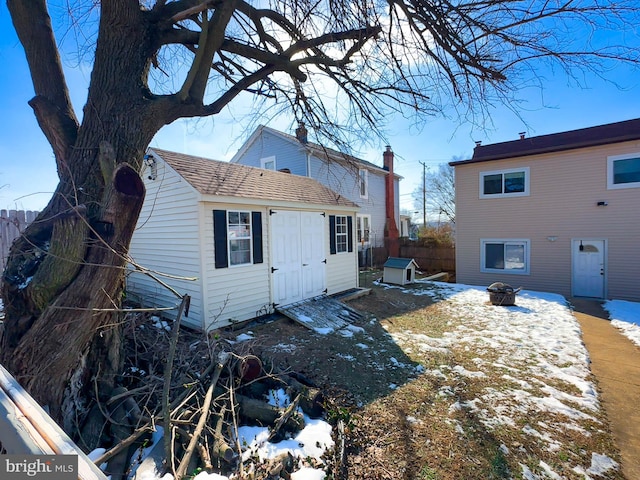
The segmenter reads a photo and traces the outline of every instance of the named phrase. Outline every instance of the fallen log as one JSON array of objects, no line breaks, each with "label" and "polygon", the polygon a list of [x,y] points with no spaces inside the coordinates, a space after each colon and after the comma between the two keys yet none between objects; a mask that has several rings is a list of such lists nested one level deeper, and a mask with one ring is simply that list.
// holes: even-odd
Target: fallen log
[{"label": "fallen log", "polygon": [[325,399],[321,390],[317,388],[305,385],[290,376],[286,376],[282,379],[287,385],[286,393],[288,394],[290,398],[300,397],[299,405],[303,412],[312,418],[317,418],[321,417],[324,411],[324,405]]},{"label": "fallen log", "polygon": [[[241,416],[249,420],[255,421],[262,425],[269,425],[273,426],[283,414],[283,410],[275,406],[269,404],[261,400],[258,400],[240,395],[235,395],[239,406]],[[297,412],[293,412],[282,426],[286,431],[295,432],[302,430],[305,425],[303,416]]]}]

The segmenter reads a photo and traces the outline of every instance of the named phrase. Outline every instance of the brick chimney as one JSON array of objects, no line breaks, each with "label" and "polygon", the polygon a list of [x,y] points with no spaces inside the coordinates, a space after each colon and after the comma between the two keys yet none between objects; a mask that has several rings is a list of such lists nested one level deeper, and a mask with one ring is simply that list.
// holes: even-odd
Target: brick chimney
[{"label": "brick chimney", "polygon": [[384,241],[389,257],[399,257],[399,234],[396,223],[395,216],[395,187],[393,166],[394,160],[394,153],[388,144],[383,154],[383,168],[388,172],[385,179],[385,199],[386,217],[384,233]]},{"label": "brick chimney", "polygon": [[306,144],[307,142],[308,144],[308,132],[303,122],[299,122],[299,124],[295,131],[296,138],[302,143]]}]

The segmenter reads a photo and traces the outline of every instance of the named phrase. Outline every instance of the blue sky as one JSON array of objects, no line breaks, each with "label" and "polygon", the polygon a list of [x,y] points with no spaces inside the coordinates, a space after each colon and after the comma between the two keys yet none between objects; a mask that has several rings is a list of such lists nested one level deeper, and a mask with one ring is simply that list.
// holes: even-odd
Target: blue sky
[{"label": "blue sky", "polygon": [[[364,148],[357,152],[361,158],[381,165],[384,146],[388,141],[396,155],[396,172],[405,177],[401,184],[401,208],[414,211],[412,192],[420,183],[423,161],[432,169],[456,156],[470,157],[477,139],[485,144],[517,139],[519,132],[526,131],[528,137],[598,125],[640,117],[640,71],[621,65],[608,72],[608,78],[619,86],[595,77],[584,77],[585,88],[578,87],[561,74],[553,75],[546,70],[543,74],[546,78],[543,90],[529,90],[522,93],[521,118],[505,107],[497,106],[491,110],[491,125],[483,129],[451,119],[435,118],[424,125],[419,131],[403,119],[391,120],[387,138],[371,148]],[[55,163],[51,149],[39,128],[27,102],[34,94],[24,54],[11,24],[6,5],[3,1],[0,5],[0,63],[3,67],[0,77],[0,108],[2,127],[0,131],[0,209],[38,210],[44,207],[57,183]],[[158,133],[151,146],[222,160],[230,159],[250,133],[234,118],[245,113],[238,104],[231,112],[225,111],[212,119],[182,120],[166,127]],[[88,68],[80,68],[77,61],[63,58],[74,106],[79,113],[83,107],[90,73]],[[269,123],[274,128],[286,130],[290,127],[287,121]]]}]

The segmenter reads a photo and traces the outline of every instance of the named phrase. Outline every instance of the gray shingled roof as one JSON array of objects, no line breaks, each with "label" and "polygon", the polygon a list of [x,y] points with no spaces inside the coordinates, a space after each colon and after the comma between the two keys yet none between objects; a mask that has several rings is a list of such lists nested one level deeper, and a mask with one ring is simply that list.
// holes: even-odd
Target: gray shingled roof
[{"label": "gray shingled roof", "polygon": [[451,166],[473,163],[554,152],[609,144],[640,139],[640,119],[629,120],[581,129],[493,144],[484,146],[480,145],[475,147],[472,159],[462,161],[450,162]]},{"label": "gray shingled roof", "polygon": [[204,195],[250,198],[264,200],[295,202],[300,203],[357,207],[357,205],[339,194],[310,178],[225,162],[168,151],[155,148],[150,149],[157,154],[199,192]]}]

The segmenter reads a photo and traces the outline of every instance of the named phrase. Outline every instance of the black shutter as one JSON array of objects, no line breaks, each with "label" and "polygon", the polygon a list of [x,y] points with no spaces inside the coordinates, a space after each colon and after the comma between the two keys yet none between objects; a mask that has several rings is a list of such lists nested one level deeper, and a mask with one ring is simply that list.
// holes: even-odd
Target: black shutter
[{"label": "black shutter", "polygon": [[214,236],[215,268],[228,268],[228,256],[227,233],[227,225],[226,210],[213,210]]},{"label": "black shutter", "polygon": [[347,220],[348,244],[348,252],[353,252],[353,217],[348,215]]},{"label": "black shutter", "polygon": [[329,216],[330,228],[330,254],[336,254],[336,222],[335,215],[331,215]]},{"label": "black shutter", "polygon": [[252,233],[253,255],[253,263],[258,264],[263,263],[262,232],[262,227],[261,212],[252,212]]}]

